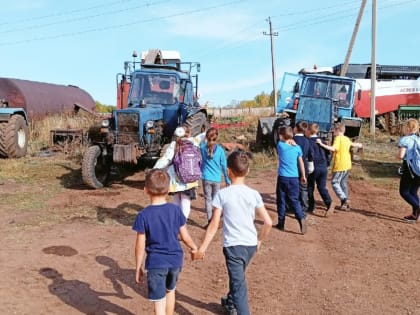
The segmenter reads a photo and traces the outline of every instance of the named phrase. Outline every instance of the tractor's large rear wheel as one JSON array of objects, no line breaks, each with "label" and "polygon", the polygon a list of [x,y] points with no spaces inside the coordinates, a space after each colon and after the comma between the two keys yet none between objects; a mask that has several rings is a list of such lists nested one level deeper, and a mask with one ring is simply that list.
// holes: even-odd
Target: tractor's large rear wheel
[{"label": "tractor's large rear wheel", "polygon": [[28,141],[29,134],[28,127],[25,120],[21,115],[15,115],[11,116],[9,121],[0,123],[0,156],[7,158],[19,158],[25,156],[27,151]]},{"label": "tractor's large rear wheel", "polygon": [[194,136],[206,131],[209,127],[209,122],[208,122],[206,114],[202,112],[199,112],[187,118],[186,123],[190,128],[191,130],[191,135]]},{"label": "tractor's large rear wheel", "polygon": [[7,158],[8,155],[6,149],[4,138],[4,136],[6,132],[7,122],[0,122],[0,157],[5,158]]},{"label": "tractor's large rear wheel", "polygon": [[107,183],[109,179],[111,167],[111,163],[107,157],[103,157],[101,148],[97,145],[88,148],[83,157],[82,166],[82,177],[85,184],[91,188],[95,189],[99,189],[104,187]]}]

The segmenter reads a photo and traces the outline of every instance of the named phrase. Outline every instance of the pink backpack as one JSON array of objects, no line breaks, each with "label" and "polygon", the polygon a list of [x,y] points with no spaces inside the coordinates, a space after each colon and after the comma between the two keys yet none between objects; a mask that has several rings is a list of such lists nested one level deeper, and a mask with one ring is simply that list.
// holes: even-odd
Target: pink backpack
[{"label": "pink backpack", "polygon": [[180,147],[177,149],[173,159],[173,163],[175,171],[180,181],[184,183],[191,183],[201,179],[202,174],[201,167],[202,160],[201,159],[201,154],[199,148],[194,145],[191,141],[187,140],[182,140]]}]

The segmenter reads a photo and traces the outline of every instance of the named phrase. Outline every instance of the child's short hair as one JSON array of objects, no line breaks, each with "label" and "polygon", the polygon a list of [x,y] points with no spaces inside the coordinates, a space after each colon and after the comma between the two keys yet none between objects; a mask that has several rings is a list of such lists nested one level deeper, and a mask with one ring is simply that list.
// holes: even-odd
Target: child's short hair
[{"label": "child's short hair", "polygon": [[309,123],[308,129],[311,135],[314,135],[318,133],[319,129],[319,125],[316,123],[311,123],[310,125]]},{"label": "child's short hair", "polygon": [[249,168],[249,159],[250,157],[246,152],[242,151],[234,151],[228,156],[227,161],[227,165],[228,167],[235,176],[241,177],[245,176],[248,172]]},{"label": "child's short hair", "polygon": [[334,130],[337,131],[341,132],[345,132],[345,124],[341,122],[337,123],[335,123],[334,126]]},{"label": "child's short hair", "polygon": [[150,195],[156,196],[160,196],[165,195],[168,193],[169,189],[169,185],[170,179],[168,174],[165,170],[161,169],[152,169],[146,174],[145,181],[145,187]]},{"label": "child's short hair", "polygon": [[283,141],[284,140],[288,140],[293,138],[293,131],[291,127],[289,126],[281,126],[279,129],[279,135],[282,136]]},{"label": "child's short hair", "polygon": [[300,121],[295,125],[297,126],[295,126],[298,133],[305,133],[308,127],[308,123],[305,121]]}]

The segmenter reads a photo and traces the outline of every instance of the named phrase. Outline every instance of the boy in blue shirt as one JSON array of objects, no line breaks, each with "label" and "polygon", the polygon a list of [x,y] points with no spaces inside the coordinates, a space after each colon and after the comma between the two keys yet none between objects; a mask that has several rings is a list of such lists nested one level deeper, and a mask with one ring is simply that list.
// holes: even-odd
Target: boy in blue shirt
[{"label": "boy in blue shirt", "polygon": [[302,155],[302,151],[299,145],[293,145],[288,143],[293,137],[293,129],[289,126],[282,126],[279,130],[279,140],[277,144],[278,162],[278,174],[276,188],[278,219],[278,224],[275,226],[280,230],[284,231],[285,221],[286,205],[290,206],[291,210],[295,212],[295,217],[298,221],[302,235],[306,233],[306,221],[299,199],[299,183],[306,184],[307,181],[305,173],[305,169]]},{"label": "boy in blue shirt", "polygon": [[[218,229],[219,223],[222,217],[223,223],[223,252],[229,276],[229,292],[226,298],[222,298],[222,304],[230,314],[249,315],[248,295],[245,274],[247,266],[257,250],[260,248],[262,240],[267,236],[272,226],[272,221],[265,207],[261,196],[256,190],[252,189],[245,184],[245,178],[249,171],[249,159],[247,153],[239,151],[235,151],[229,155],[227,159],[228,169],[228,174],[231,181],[231,185],[220,190],[216,195],[212,202],[213,208],[213,214],[212,219],[207,229],[205,237],[198,251],[193,254],[193,259],[203,259],[206,250]],[[256,214],[261,218],[264,224],[258,235],[254,223]]]},{"label": "boy in blue shirt", "polygon": [[153,169],[146,175],[144,192],[150,197],[151,204],[144,208],[137,216],[134,223],[133,228],[137,233],[135,249],[136,265],[136,273],[135,280],[139,284],[144,274],[142,267],[144,257],[147,253],[145,264],[145,268],[147,272],[148,296],[149,300],[154,302],[154,315],[173,315],[175,306],[175,290],[177,281],[182,267],[183,257],[183,252],[178,238],[178,234],[184,242],[192,251],[196,251],[197,247],[191,238],[186,227],[186,219],[180,207],[171,203],[167,203],[166,198],[169,188],[169,176],[166,171],[159,169]]}]

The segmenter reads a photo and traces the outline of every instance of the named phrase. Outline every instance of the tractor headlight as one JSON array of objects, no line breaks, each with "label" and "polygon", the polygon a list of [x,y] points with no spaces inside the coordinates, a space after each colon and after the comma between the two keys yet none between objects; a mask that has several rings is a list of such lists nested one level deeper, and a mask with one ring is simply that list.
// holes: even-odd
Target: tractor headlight
[{"label": "tractor headlight", "polygon": [[153,127],[154,125],[154,121],[150,120],[148,121],[147,121],[145,125],[146,129],[149,129]]},{"label": "tractor headlight", "polygon": [[110,121],[107,119],[103,120],[102,119],[101,126],[101,127],[106,128],[108,128],[110,125]]}]

